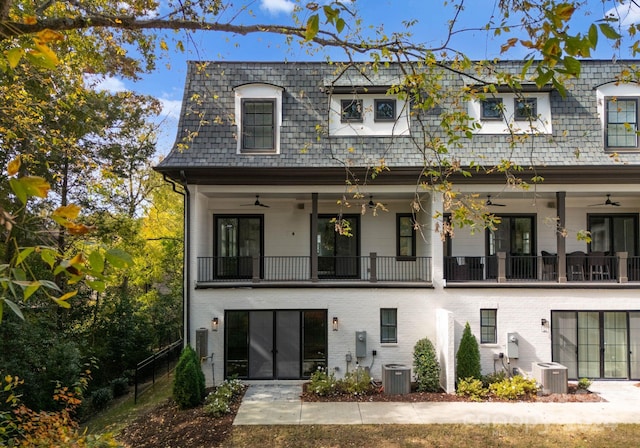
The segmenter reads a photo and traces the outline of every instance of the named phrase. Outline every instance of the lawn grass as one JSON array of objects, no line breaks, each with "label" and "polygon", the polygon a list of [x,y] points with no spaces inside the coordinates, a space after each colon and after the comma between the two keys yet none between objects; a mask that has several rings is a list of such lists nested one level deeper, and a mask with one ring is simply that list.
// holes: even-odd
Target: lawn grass
[{"label": "lawn grass", "polygon": [[640,425],[632,424],[604,425],[463,425],[436,424],[432,425],[315,425],[293,426],[235,426],[232,434],[223,446],[228,448],[259,447],[263,448],[274,447],[282,448],[341,447],[411,448],[434,447],[511,447],[516,448],[545,447],[554,448],[561,447],[608,448],[637,446],[640,435]]},{"label": "lawn grass", "polygon": [[117,434],[130,422],[170,397],[172,392],[173,376],[164,375],[157,379],[151,388],[138,397],[137,403],[134,404],[134,394],[133,390],[124,398],[116,402],[104,411],[98,414],[81,426],[91,434],[99,434],[106,433]]}]

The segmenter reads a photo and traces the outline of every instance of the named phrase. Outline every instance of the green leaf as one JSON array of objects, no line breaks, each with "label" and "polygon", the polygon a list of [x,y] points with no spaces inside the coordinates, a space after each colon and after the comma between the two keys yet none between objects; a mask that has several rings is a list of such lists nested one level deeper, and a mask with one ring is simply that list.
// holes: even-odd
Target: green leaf
[{"label": "green leaf", "polygon": [[605,37],[609,39],[614,39],[612,40],[618,39],[622,37],[615,29],[608,24],[606,23],[600,23],[599,26],[600,30]]},{"label": "green leaf", "polygon": [[545,72],[540,73],[535,79],[536,87],[540,88],[544,87],[553,77],[553,71],[549,70]]},{"label": "green leaf", "polygon": [[24,299],[25,301],[29,299],[40,287],[42,285],[37,281],[31,282],[31,285],[24,290]]},{"label": "green leaf", "polygon": [[123,268],[129,265],[133,265],[133,260],[129,254],[122,250],[114,248],[107,251],[106,256],[107,261],[115,267],[118,268]]},{"label": "green leaf", "polygon": [[317,34],[319,30],[319,18],[318,14],[313,14],[307,22],[305,33],[305,40],[308,41],[312,40]]},{"label": "green leaf", "polygon": [[49,267],[53,267],[54,264],[56,260],[56,254],[53,250],[45,248],[41,250],[40,254],[43,261],[49,265]]},{"label": "green leaf", "polygon": [[104,292],[106,288],[105,282],[101,281],[86,281],[87,285],[94,290],[98,292]]},{"label": "green leaf", "polygon": [[[21,319],[24,320],[24,317],[20,309],[17,304],[5,298],[4,297],[1,301],[0,299],[0,304],[3,302],[8,305],[11,310]],[[2,308],[0,305],[0,321],[2,320]]]},{"label": "green leaf", "polygon": [[24,249],[18,254],[16,261],[16,265],[18,265],[22,263],[30,254],[34,252],[35,248],[36,247],[28,247]]},{"label": "green leaf", "polygon": [[102,273],[104,269],[104,260],[100,252],[96,250],[90,253],[88,257],[90,268],[93,272]]},{"label": "green leaf", "polygon": [[572,57],[568,56],[564,58],[563,63],[568,73],[576,77],[580,77],[581,66],[581,62],[576,59]]},{"label": "green leaf", "polygon": [[346,24],[344,20],[342,18],[338,18],[336,22],[336,29],[338,33],[341,33],[343,30]]},{"label": "green leaf", "polygon": [[26,204],[27,200],[27,192],[23,185],[19,180],[15,178],[11,178],[9,181],[10,186],[15,195],[19,199],[22,204]]},{"label": "green leaf", "polygon": [[592,48],[596,48],[598,39],[598,35],[597,28],[595,24],[592,24],[589,29],[588,34],[588,38],[592,46]]},{"label": "green leaf", "polygon": [[39,280],[39,282],[42,286],[56,291],[60,291],[60,289],[57,284],[51,281],[47,280]]}]

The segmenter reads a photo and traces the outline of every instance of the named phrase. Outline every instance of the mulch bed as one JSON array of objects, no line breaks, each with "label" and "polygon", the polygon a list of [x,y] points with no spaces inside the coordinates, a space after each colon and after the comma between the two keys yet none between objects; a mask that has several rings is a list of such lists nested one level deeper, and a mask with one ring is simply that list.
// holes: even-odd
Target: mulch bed
[{"label": "mulch bed", "polygon": [[[203,406],[185,410],[181,410],[174,401],[170,399],[135,420],[117,436],[117,440],[125,446],[133,448],[177,448],[210,447],[220,446],[231,434],[233,421],[240,405],[244,391],[231,404],[231,413],[224,416],[215,418],[205,413]],[[208,388],[207,394],[213,390]]]}]

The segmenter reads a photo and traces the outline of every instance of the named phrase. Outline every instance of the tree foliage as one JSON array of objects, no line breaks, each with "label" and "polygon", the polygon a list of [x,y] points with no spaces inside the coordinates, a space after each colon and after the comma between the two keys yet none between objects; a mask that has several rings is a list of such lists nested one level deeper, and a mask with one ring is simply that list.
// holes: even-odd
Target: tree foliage
[{"label": "tree foliage", "polygon": [[476,337],[472,333],[469,323],[467,322],[464,329],[458,350],[456,354],[456,376],[457,380],[470,378],[482,380],[479,347]]},{"label": "tree foliage", "polygon": [[440,391],[440,366],[435,349],[432,342],[427,338],[419,340],[415,345],[413,354],[414,360],[414,373],[418,390],[428,392],[436,392]]}]

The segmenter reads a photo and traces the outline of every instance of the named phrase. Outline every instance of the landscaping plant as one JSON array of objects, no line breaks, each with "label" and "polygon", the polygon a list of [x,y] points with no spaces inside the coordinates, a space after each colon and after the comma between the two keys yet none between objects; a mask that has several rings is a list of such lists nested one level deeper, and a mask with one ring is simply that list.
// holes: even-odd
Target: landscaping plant
[{"label": "landscaping plant", "polygon": [[440,389],[440,367],[435,349],[432,343],[428,338],[420,339],[415,345],[413,354],[414,362],[413,364],[415,379],[418,391],[429,392],[438,392]]},{"label": "landscaping plant", "polygon": [[458,380],[468,378],[482,379],[481,372],[479,346],[476,338],[472,333],[468,321],[465,326],[459,347],[456,356],[456,377]]},{"label": "landscaping plant", "polygon": [[498,398],[509,400],[514,400],[529,395],[536,394],[538,390],[538,386],[535,379],[527,379],[520,375],[516,375],[512,377],[499,382],[493,383],[489,386],[489,391]]},{"label": "landscaping plant", "polygon": [[205,381],[198,357],[194,349],[187,345],[183,350],[175,370],[175,377],[173,387],[173,398],[180,407],[184,409],[194,407],[202,403],[204,397]]},{"label": "landscaping plant", "polygon": [[465,378],[459,380],[457,386],[456,390],[456,394],[460,396],[465,396],[474,401],[482,401],[488,394],[488,389],[486,389],[481,380],[474,378]]},{"label": "landscaping plant", "polygon": [[231,402],[244,390],[244,385],[237,379],[229,379],[220,384],[215,391],[206,396],[204,408],[206,413],[214,417],[219,417],[227,414],[231,412]]}]

